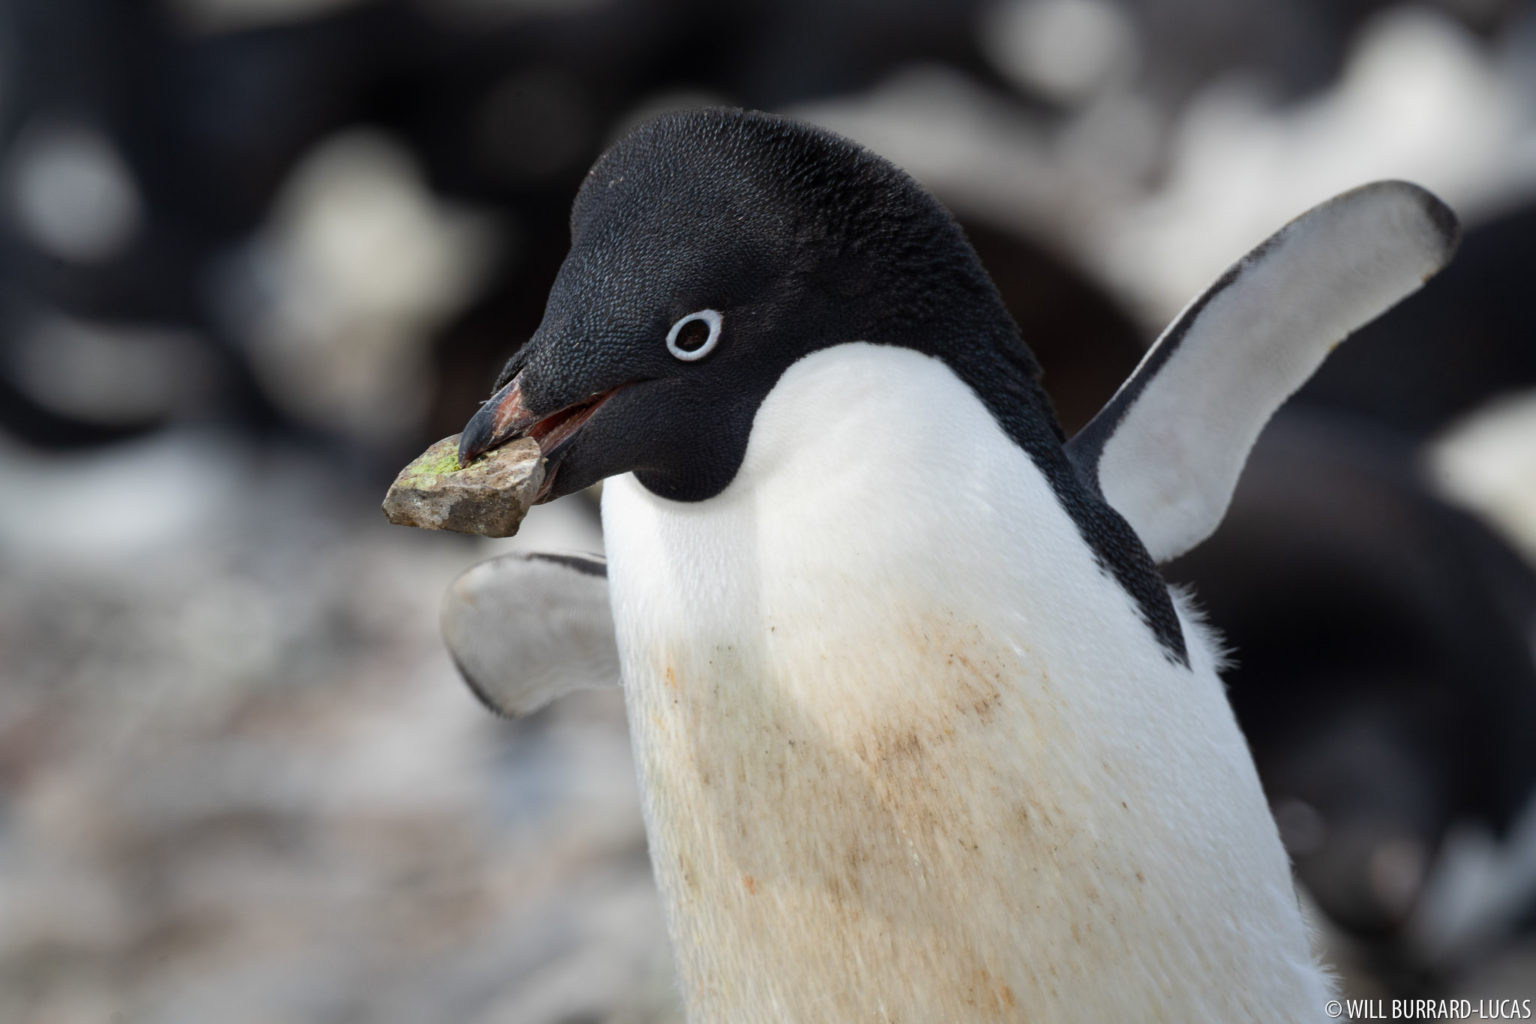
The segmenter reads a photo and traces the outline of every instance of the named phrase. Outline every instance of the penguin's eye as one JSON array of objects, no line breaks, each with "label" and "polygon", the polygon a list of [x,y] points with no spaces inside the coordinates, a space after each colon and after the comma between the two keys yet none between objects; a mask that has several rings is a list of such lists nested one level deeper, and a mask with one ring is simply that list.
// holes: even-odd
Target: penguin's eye
[{"label": "penguin's eye", "polygon": [[686,315],[673,324],[667,336],[667,347],[670,353],[679,360],[692,361],[701,359],[714,349],[719,342],[722,325],[722,315],[715,310],[706,309]]}]

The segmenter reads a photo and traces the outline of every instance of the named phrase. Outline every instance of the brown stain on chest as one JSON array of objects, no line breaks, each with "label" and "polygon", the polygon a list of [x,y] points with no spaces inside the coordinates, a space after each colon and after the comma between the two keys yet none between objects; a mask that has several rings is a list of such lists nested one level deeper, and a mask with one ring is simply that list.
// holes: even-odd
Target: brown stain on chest
[{"label": "brown stain on chest", "polygon": [[[785,681],[751,676],[746,667],[778,664],[758,651],[748,658],[734,645],[716,647],[705,656],[667,658],[658,674],[669,769],[689,791],[674,794],[671,827],[680,846],[710,849],[716,868],[678,864],[693,900],[710,903],[714,919],[736,919],[764,937],[802,926],[849,936],[898,936],[948,968],[953,997],[988,1013],[1009,1016],[1018,1006],[1020,978],[989,975],[990,956],[968,949],[964,902],[945,899],[943,886],[972,884],[966,870],[984,875],[1009,846],[1025,845],[1053,857],[1062,845],[1041,845],[1070,820],[1049,793],[1032,794],[1016,764],[1003,776],[989,760],[1004,741],[1042,763],[1066,740],[1047,675],[1009,653],[989,649],[979,626],[946,622],[907,630],[882,645],[879,668],[907,674],[921,690],[914,696],[899,689],[851,706],[791,699]],[[832,653],[818,657],[826,691],[841,683],[832,673],[861,670]],[[979,786],[990,798],[976,804],[964,795]],[[791,906],[802,916],[796,921],[774,919]],[[851,948],[836,960],[868,959]],[[870,686],[889,681],[871,670]],[[731,875],[700,882],[711,870]],[[1073,942],[1091,941],[1075,928]]]},{"label": "brown stain on chest", "polygon": [[[660,674],[668,694],[683,693],[672,724],[690,752],[688,759],[700,789],[709,790],[722,818],[733,820],[737,838],[766,846],[782,843],[809,807],[821,808],[825,820],[817,825],[823,849],[845,851],[839,857],[813,856],[807,860],[838,866],[840,876],[826,887],[836,896],[868,888],[860,874],[893,870],[897,861],[919,859],[942,842],[973,850],[980,846],[977,833],[994,825],[972,821],[968,808],[948,799],[958,781],[949,777],[956,766],[985,776],[988,764],[967,764],[964,744],[1000,724],[1010,703],[1028,699],[1016,693],[1025,670],[987,648],[981,626],[945,617],[896,631],[907,650],[887,653],[885,664],[917,664],[928,671],[926,690],[916,701],[896,692],[885,707],[877,700],[857,716],[854,727],[835,735],[809,711],[783,698],[772,681],[731,678],[745,661],[732,645],[717,647],[699,671],[680,659],[667,659]],[[1018,826],[1052,825],[1049,814],[1034,824],[1021,806]],[[755,852],[742,848],[738,858],[751,863]],[[1028,711],[1028,718],[1038,732],[1040,716]],[[789,812],[773,822],[773,807]],[[910,866],[897,874],[913,876]]]}]

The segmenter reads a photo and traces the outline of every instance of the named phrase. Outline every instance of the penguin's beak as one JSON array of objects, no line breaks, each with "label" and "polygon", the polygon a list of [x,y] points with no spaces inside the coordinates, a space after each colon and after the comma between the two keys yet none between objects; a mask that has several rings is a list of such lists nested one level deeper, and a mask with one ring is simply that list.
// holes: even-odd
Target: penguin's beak
[{"label": "penguin's beak", "polygon": [[482,405],[462,431],[458,451],[460,465],[466,465],[481,454],[521,436],[540,419],[528,411],[523,402],[521,391],[521,374],[511,380]]},{"label": "penguin's beak", "polygon": [[618,389],[603,392],[548,414],[541,415],[530,411],[524,403],[522,393],[522,374],[518,374],[481,406],[465,427],[460,437],[459,462],[465,466],[480,454],[524,436],[535,440],[548,464],[544,482],[535,502],[543,501],[550,491],[561,451],[591,417]]}]

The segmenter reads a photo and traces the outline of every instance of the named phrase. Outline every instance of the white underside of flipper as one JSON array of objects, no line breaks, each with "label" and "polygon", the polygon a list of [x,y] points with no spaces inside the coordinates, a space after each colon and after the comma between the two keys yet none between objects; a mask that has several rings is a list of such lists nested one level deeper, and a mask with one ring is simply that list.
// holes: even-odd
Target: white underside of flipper
[{"label": "white underside of flipper", "polygon": [[1100,565],[1042,474],[944,363],[907,349],[850,344],[818,352],[790,368],[760,408],[741,473],[719,497],[691,504],[661,500],[627,475],[605,486],[603,515],[614,613],[652,854],[693,1022],[753,1022],[1045,1020],[1320,1021],[1329,986],[1313,962],[1277,831],[1199,627],[1184,617],[1191,666],[1173,663],[1126,593]]},{"label": "white underside of flipper", "polygon": [[1175,319],[1124,386],[1067,448],[1085,478],[1096,481],[1105,499],[1132,525],[1156,561],[1169,561],[1209,536],[1224,515],[1245,460],[1265,421],[1312,374],[1334,345],[1414,291],[1447,262],[1458,240],[1455,218],[1439,200],[1413,184],[1389,181],[1362,186],[1324,203],[1297,218],[1239,262]]},{"label": "white underside of flipper", "polygon": [[445,597],[440,620],[446,645],[470,688],[491,709],[510,718],[530,714],[571,691],[618,683],[619,670],[604,562],[595,556],[547,554],[511,554],[488,560],[465,571],[451,585]]}]

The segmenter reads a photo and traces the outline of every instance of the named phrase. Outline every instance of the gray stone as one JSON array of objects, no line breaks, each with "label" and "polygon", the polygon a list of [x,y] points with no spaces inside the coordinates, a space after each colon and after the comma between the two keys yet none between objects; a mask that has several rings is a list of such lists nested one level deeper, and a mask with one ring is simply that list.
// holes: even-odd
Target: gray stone
[{"label": "gray stone", "polygon": [[381,507],[392,524],[504,538],[514,535],[536,496],[544,478],[543,462],[537,442],[526,438],[495,449],[460,467],[457,454],[459,435],[439,440],[403,469],[389,489]]}]

